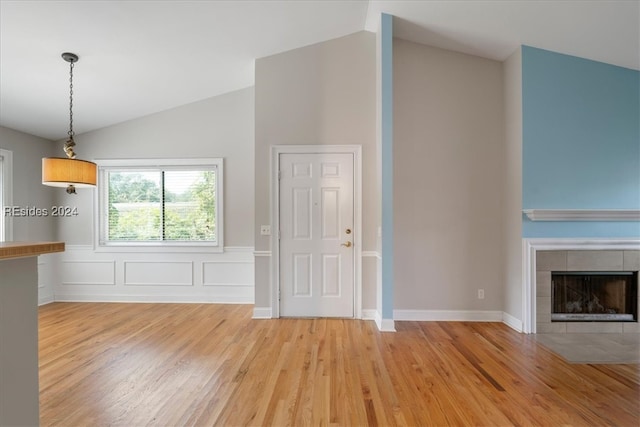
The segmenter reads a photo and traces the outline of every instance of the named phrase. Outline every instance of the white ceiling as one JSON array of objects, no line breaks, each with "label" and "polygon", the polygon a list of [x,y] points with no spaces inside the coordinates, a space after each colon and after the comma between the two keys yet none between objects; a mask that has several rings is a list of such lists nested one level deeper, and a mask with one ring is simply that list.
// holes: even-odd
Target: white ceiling
[{"label": "white ceiling", "polygon": [[74,71],[74,130],[81,133],[253,85],[254,59],[364,30],[375,31],[380,11],[395,15],[395,36],[414,41],[503,61],[520,43],[640,70],[640,1],[630,1],[510,1],[458,0],[438,1],[317,1],[299,0],[277,1],[18,1],[0,0],[0,125],[50,139],[64,138],[68,124],[68,65],[59,55],[67,50],[76,53],[81,57]]}]

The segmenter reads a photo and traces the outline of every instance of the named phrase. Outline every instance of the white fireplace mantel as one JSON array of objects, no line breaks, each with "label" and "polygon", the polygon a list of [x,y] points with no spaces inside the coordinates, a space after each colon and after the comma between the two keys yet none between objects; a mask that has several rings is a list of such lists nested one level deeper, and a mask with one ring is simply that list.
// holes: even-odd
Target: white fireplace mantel
[{"label": "white fireplace mantel", "polygon": [[640,210],[614,209],[597,209],[593,210],[579,209],[527,209],[522,212],[532,221],[640,221]]}]

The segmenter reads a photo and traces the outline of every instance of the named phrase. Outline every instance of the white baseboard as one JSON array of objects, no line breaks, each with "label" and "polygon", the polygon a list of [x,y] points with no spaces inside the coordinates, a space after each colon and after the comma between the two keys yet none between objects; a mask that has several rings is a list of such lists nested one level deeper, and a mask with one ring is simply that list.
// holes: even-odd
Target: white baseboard
[{"label": "white baseboard", "polygon": [[55,299],[56,302],[98,302],[121,303],[193,303],[238,304],[253,304],[253,298],[237,297],[213,298],[210,296],[186,295],[141,295],[119,294],[102,294],[94,293],[85,295],[68,293],[69,294],[56,294]]},{"label": "white baseboard", "polygon": [[362,315],[361,319],[364,320],[375,320],[377,311],[374,309],[362,309]]},{"label": "white baseboard", "polygon": [[499,322],[503,321],[503,312],[499,311],[467,310],[400,310],[394,310],[394,320],[399,321],[468,321],[491,322]]},{"label": "white baseboard", "polygon": [[252,319],[271,319],[272,317],[272,312],[271,307],[254,307],[253,315]]},{"label": "white baseboard", "polygon": [[515,317],[509,314],[510,313],[503,312],[503,316],[502,321],[505,324],[518,332],[523,332],[523,322]]},{"label": "white baseboard", "polygon": [[381,315],[376,309],[374,319],[379,331],[382,332],[396,332],[394,319],[383,319]]},{"label": "white baseboard", "polygon": [[364,258],[369,257],[373,257],[379,259],[381,259],[381,256],[379,252],[375,251],[362,251],[361,256]]},{"label": "white baseboard", "polygon": [[52,295],[48,295],[46,296],[39,296],[38,302],[38,306],[41,306],[55,302],[54,301],[54,299]]}]

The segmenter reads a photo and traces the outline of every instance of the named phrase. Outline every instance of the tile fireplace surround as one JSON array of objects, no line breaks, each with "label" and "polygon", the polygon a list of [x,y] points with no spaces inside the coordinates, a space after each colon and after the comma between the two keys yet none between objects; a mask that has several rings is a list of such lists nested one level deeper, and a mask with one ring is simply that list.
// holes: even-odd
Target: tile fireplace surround
[{"label": "tile fireplace surround", "polygon": [[[536,333],[640,333],[640,323],[636,322],[551,322],[551,275],[553,271],[640,271],[640,250],[537,250],[536,255],[535,281],[536,291]],[[640,314],[640,296],[638,300]]]}]

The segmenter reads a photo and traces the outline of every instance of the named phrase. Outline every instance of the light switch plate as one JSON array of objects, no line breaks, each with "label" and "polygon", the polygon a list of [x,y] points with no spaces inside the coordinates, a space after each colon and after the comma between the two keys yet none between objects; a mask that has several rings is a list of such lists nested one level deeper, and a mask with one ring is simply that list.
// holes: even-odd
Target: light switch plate
[{"label": "light switch plate", "polygon": [[261,225],[260,232],[261,235],[267,236],[271,234],[270,225]]}]

